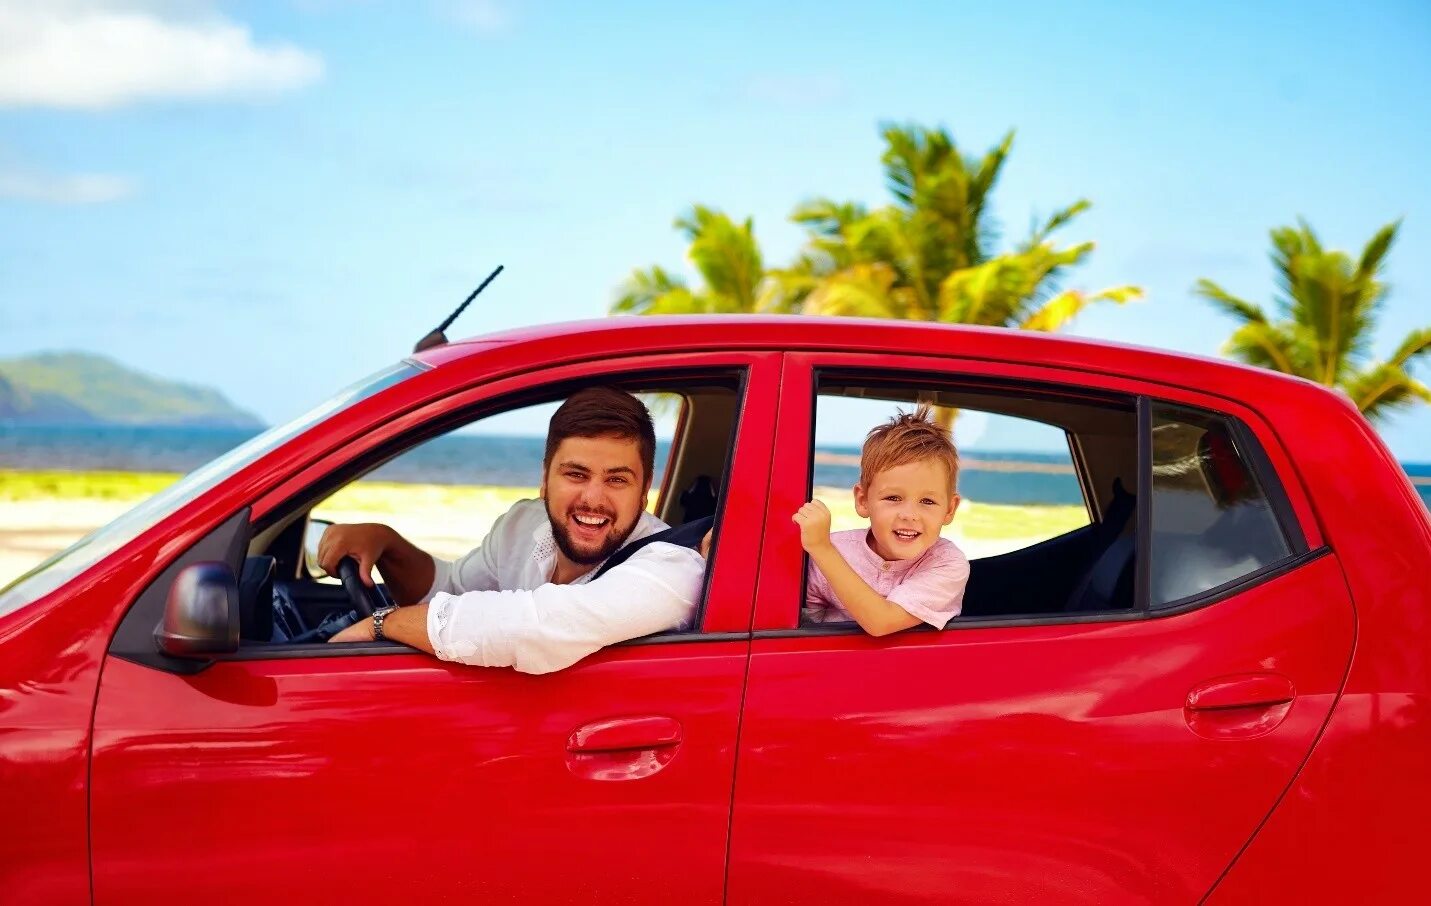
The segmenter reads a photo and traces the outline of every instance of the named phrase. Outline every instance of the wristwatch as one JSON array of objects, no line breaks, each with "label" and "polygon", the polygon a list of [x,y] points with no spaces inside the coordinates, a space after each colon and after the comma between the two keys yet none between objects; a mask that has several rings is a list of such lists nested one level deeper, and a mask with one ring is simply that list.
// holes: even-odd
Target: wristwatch
[{"label": "wristwatch", "polygon": [[374,641],[382,641],[386,640],[383,627],[385,618],[391,613],[399,608],[395,606],[387,606],[376,609],[373,614],[373,619]]}]

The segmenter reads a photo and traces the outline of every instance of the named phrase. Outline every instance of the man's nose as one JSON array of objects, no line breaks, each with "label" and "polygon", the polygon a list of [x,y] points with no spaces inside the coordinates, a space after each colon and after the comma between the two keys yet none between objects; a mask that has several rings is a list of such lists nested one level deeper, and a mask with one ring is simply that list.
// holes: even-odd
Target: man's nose
[{"label": "man's nose", "polygon": [[606,492],[604,486],[599,483],[593,482],[582,487],[578,500],[582,504],[590,507],[594,507],[603,504],[606,500]]}]

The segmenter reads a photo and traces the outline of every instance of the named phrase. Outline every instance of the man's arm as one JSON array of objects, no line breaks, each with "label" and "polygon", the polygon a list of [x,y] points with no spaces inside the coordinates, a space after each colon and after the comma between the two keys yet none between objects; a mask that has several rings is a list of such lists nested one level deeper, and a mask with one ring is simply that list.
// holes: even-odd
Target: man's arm
[{"label": "man's arm", "polygon": [[[480,591],[457,595],[437,594],[429,604],[401,608],[385,617],[384,636],[451,661],[482,666],[510,666],[521,672],[544,673],[559,670],[604,647],[633,638],[687,625],[693,615],[704,577],[705,561],[695,550],[655,542],[597,580],[581,585],[545,585],[526,591]],[[371,617],[339,633],[332,642],[372,640]]]},{"label": "man's arm", "polygon": [[358,563],[360,576],[366,585],[373,586],[371,571],[375,565],[381,573],[394,600],[404,604],[422,600],[431,588],[435,577],[435,565],[432,557],[385,524],[330,525],[319,542],[318,564],[330,575],[337,575],[337,563],[345,556],[352,556]]}]

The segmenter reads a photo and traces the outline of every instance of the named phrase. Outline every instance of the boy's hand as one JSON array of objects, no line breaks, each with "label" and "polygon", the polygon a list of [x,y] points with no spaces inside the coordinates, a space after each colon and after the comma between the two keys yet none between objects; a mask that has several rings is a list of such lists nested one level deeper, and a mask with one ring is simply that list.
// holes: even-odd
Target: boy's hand
[{"label": "boy's hand", "polygon": [[807,553],[811,553],[830,544],[831,514],[825,505],[818,500],[812,500],[804,504],[791,518],[799,526],[802,546]]}]

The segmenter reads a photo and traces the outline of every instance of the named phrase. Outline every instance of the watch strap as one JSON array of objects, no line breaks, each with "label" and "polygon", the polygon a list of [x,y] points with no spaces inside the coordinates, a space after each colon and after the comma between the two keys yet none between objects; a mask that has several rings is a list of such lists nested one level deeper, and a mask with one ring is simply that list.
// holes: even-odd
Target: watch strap
[{"label": "watch strap", "polygon": [[374,641],[383,641],[387,640],[384,631],[384,621],[388,615],[398,608],[394,606],[390,606],[377,609],[373,614]]}]

